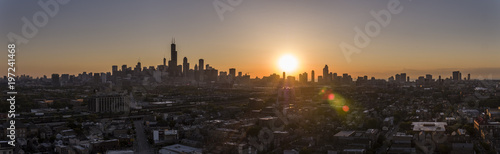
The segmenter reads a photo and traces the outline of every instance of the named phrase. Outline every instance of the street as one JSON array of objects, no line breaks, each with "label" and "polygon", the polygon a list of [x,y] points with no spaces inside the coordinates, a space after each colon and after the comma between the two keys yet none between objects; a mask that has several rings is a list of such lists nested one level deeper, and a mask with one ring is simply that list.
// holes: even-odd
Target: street
[{"label": "street", "polygon": [[147,138],[144,132],[143,124],[143,120],[137,120],[139,121],[134,121],[134,123],[136,134],[136,138],[134,141],[134,152],[138,154],[153,154],[155,153],[149,144],[147,140]]}]

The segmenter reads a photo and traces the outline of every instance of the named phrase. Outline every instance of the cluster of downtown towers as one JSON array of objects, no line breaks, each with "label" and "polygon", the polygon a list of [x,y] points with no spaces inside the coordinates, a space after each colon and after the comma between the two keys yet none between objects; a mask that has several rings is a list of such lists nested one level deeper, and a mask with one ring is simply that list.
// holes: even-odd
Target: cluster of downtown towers
[{"label": "cluster of downtown towers", "polygon": [[163,57],[163,64],[156,67],[152,66],[146,67],[142,67],[140,60],[134,68],[129,67],[125,64],[121,66],[121,70],[120,71],[118,65],[112,65],[112,72],[92,73],[83,72],[77,76],[66,74],[58,75],[60,74],[52,74],[52,85],[57,86],[66,85],[66,83],[70,83],[75,80],[82,81],[91,81],[101,83],[105,83],[117,76],[128,78],[127,75],[148,74],[157,79],[156,81],[161,81],[161,78],[168,76],[169,81],[185,81],[208,82],[220,81],[220,76],[225,76],[225,82],[231,83],[235,81],[249,80],[250,76],[246,74],[243,76],[241,71],[236,74],[236,68],[229,68],[229,74],[225,71],[219,71],[207,64],[205,66],[204,59],[199,59],[199,64],[195,64],[194,69],[190,69],[190,64],[188,61],[187,57],[184,57],[182,65],[178,65],[177,54],[175,39],[172,39],[171,48],[171,60],[169,60],[167,66],[167,59]]},{"label": "cluster of downtown towers", "polygon": [[[175,41],[176,38],[172,39],[171,48],[170,55],[171,53],[171,58],[167,64],[167,59],[163,57],[163,65],[158,65],[156,69],[157,70],[168,73],[168,76],[171,78],[194,80],[201,82],[206,81],[217,81],[217,79],[219,72],[208,64],[204,65],[204,59],[199,59],[199,63],[194,65],[194,70],[190,68],[190,63],[188,63],[188,58],[184,56],[182,65],[178,65],[178,59]],[[145,71],[149,69],[155,70],[154,66],[146,67],[142,67],[140,62],[138,62],[134,69],[131,68],[126,65],[122,65],[121,72],[125,72],[127,73],[134,72],[138,72]],[[236,76],[236,68],[229,68],[229,73],[222,71],[219,74],[227,76],[233,80]],[[113,75],[120,73],[117,65],[112,65],[112,71]],[[242,72],[238,72],[238,77],[242,77]]]}]

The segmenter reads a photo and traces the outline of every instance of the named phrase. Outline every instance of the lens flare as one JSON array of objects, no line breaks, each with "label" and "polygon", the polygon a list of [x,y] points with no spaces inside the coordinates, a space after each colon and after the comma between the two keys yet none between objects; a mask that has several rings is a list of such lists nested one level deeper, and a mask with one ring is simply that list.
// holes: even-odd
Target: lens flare
[{"label": "lens flare", "polygon": [[342,108],[342,109],[344,112],[348,112],[349,111],[349,107],[346,105],[345,104]]},{"label": "lens flare", "polygon": [[328,99],[330,100],[334,100],[335,96],[332,92],[331,94],[328,95]]}]

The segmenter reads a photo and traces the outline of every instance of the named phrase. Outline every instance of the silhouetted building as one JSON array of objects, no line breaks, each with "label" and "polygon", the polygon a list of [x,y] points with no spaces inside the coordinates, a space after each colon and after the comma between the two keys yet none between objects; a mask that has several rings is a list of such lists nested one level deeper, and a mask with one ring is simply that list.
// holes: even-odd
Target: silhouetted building
[{"label": "silhouetted building", "polygon": [[60,86],[59,74],[52,74],[52,79],[51,77],[52,83],[52,85],[56,87]]},{"label": "silhouetted building", "polygon": [[431,74],[426,74],[426,79],[424,79],[428,82],[429,82],[433,81],[432,76]]},{"label": "silhouetted building", "polygon": [[327,65],[325,65],[325,67],[323,69],[323,82],[326,83],[327,83],[331,81],[331,77],[329,73],[329,69]]},{"label": "silhouetted building", "polygon": [[311,82],[313,82],[314,84],[315,80],[315,73],[313,69],[311,72]]},{"label": "silhouetted building", "polygon": [[60,78],[60,82],[67,83],[69,80],[69,74],[62,74]]},{"label": "silhouetted building", "polygon": [[102,83],[106,83],[107,81],[106,73],[102,72],[101,74],[100,72],[100,82]]},{"label": "silhouetted building", "polygon": [[142,67],[140,62],[138,62],[134,70],[136,72],[141,72],[141,67]]},{"label": "silhouetted building", "polygon": [[461,80],[461,72],[459,71],[455,71],[451,73],[453,73],[453,80],[457,81]]},{"label": "silhouetted building", "polygon": [[232,78],[236,77],[236,69],[234,68],[230,68],[229,70],[229,74]]},{"label": "silhouetted building", "polygon": [[305,73],[299,74],[299,82],[303,83],[307,83],[308,81],[308,76],[307,72],[303,72]]},{"label": "silhouetted building", "polygon": [[218,75],[218,70],[215,69],[210,67],[209,68],[208,66],[204,72],[206,77],[207,78],[203,80],[207,82],[212,82],[213,80],[213,82],[217,81]]},{"label": "silhouetted building", "polygon": [[200,72],[199,71],[198,66],[199,65],[195,64],[194,69],[194,77],[195,81],[199,81]]},{"label": "silhouetted building", "polygon": [[175,39],[173,39],[171,45],[171,60],[169,61],[168,70],[169,76],[174,77],[179,76],[179,73],[180,71],[177,66],[177,53],[176,48]]},{"label": "silhouetted building", "polygon": [[187,57],[184,57],[183,62],[183,75],[184,77],[188,77],[189,67],[189,65]]},{"label": "silhouetted building", "polygon": [[400,80],[398,81],[402,82],[405,82],[407,77],[406,78],[406,73],[401,73],[400,76]]},{"label": "silhouetted building", "polygon": [[112,74],[113,76],[117,75],[118,70],[118,66],[117,65],[113,65],[112,68]]},{"label": "silhouetted building", "polygon": [[205,73],[204,72],[204,61],[203,59],[199,59],[199,63],[198,68],[199,66],[198,70],[199,74],[198,80],[201,82],[204,81],[204,77],[203,79]]}]

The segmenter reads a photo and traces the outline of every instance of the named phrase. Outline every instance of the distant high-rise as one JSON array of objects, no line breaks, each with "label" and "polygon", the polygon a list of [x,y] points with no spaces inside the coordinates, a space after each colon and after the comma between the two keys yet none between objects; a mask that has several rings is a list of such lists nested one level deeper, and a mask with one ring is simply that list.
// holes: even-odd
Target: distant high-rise
[{"label": "distant high-rise", "polygon": [[406,80],[406,73],[401,73],[400,76],[400,82],[405,82]]},{"label": "distant high-rise", "polygon": [[467,79],[468,80],[470,80],[470,74],[469,72]]},{"label": "distant high-rise", "polygon": [[426,74],[426,76],[425,80],[429,82],[433,80],[432,77],[432,75],[430,74]]},{"label": "distant high-rise", "polygon": [[172,41],[171,46],[171,61],[172,61],[174,65],[172,66],[176,66],[177,64],[177,52],[176,50],[175,37]]},{"label": "distant high-rise", "polygon": [[313,82],[314,84],[315,80],[315,73],[313,69],[311,72],[311,82]]},{"label": "distant high-rise", "polygon": [[106,73],[103,72],[102,71],[100,75],[101,83],[106,83],[107,81]]},{"label": "distant high-rise", "polygon": [[199,69],[200,71],[204,70],[204,60],[203,59],[199,59],[199,65],[198,63]]},{"label": "distant high-rise", "polygon": [[183,62],[183,76],[186,77],[188,76],[189,69],[189,65],[187,57],[184,57]]},{"label": "distant high-rise", "polygon": [[52,83],[52,85],[56,87],[60,86],[59,75],[60,74],[52,74],[52,79],[51,77]]},{"label": "distant high-rise", "polygon": [[112,68],[112,75],[114,76],[118,74],[116,74],[118,71],[118,66],[117,65],[113,65]]},{"label": "distant high-rise", "polygon": [[236,75],[236,69],[234,68],[230,68],[229,70],[229,74],[233,79]]},{"label": "distant high-rise", "polygon": [[127,70],[127,65],[122,65],[121,71],[124,72]]},{"label": "distant high-rise", "polygon": [[329,69],[327,65],[325,65],[325,67],[323,69],[323,79],[325,83],[330,82],[331,78],[329,74]]},{"label": "distant high-rise", "polygon": [[452,72],[453,76],[453,80],[457,81],[461,80],[461,72],[459,71],[456,71]]},{"label": "distant high-rise", "polygon": [[199,72],[198,70],[199,74],[198,72],[199,78],[198,76],[199,80],[199,81],[203,81],[204,71],[204,61],[203,59],[199,59],[199,63],[198,68]]},{"label": "distant high-rise", "polygon": [[142,67],[141,68],[141,64],[139,61],[136,66],[134,71],[140,72]]},{"label": "distant high-rise", "polygon": [[195,64],[194,69],[194,79],[197,81],[199,81],[199,73],[198,66],[199,65]]},{"label": "distant high-rise", "polygon": [[177,53],[176,48],[175,39],[172,39],[171,48],[171,60],[169,61],[168,70],[169,76],[174,77],[179,75],[180,70],[177,69]]},{"label": "distant high-rise", "polygon": [[308,82],[308,76],[307,72],[303,72],[305,73],[299,74],[299,82],[306,83]]}]

